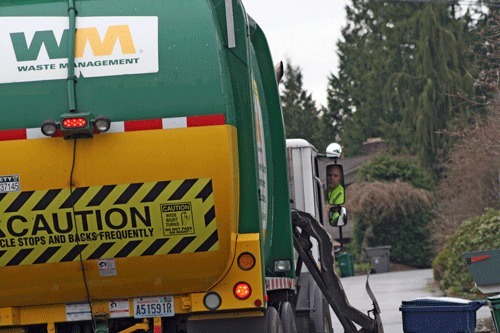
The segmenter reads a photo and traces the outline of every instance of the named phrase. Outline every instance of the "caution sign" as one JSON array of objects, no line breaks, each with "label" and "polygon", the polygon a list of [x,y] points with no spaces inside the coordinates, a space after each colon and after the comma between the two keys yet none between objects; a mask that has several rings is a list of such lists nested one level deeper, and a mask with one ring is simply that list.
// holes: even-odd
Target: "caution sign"
[{"label": "caution sign", "polygon": [[191,203],[187,202],[171,204],[161,204],[163,222],[164,226],[164,235],[167,236],[176,235],[191,234],[195,234],[193,219],[193,215]]},{"label": "caution sign", "polygon": [[31,191],[0,193],[0,266],[26,265],[79,260],[81,254],[84,259],[114,258],[209,251],[217,250],[219,246],[212,185],[212,180],[207,178],[86,187],[71,189],[55,189],[40,191]]}]

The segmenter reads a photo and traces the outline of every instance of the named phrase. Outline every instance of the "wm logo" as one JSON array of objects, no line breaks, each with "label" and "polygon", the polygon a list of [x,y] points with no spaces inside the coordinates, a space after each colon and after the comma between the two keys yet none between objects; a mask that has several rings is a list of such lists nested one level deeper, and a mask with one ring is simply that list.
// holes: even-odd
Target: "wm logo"
[{"label": "wm logo", "polygon": [[[116,44],[119,43],[122,54],[133,54],[137,52],[131,35],[130,29],[128,25],[118,25],[116,26],[109,26],[103,40],[100,37],[97,28],[80,28],[76,30],[75,53],[75,58],[82,58],[87,44],[89,44],[94,56],[107,56],[111,55]],[[29,46],[26,39],[25,33],[21,32],[11,33],[10,35],[17,61],[36,61],[43,44],[50,59],[63,59],[68,57],[68,39],[69,29],[64,30],[60,43],[59,44],[52,30],[40,31],[36,31]]]}]

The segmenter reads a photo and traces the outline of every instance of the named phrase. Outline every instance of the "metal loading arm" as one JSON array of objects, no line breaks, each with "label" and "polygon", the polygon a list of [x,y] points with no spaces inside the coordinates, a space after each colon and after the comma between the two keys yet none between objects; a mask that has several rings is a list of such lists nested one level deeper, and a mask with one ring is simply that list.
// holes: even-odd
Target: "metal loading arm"
[{"label": "metal loading arm", "polygon": [[[298,253],[300,260],[304,263],[341,323],[346,333],[383,333],[383,328],[381,323],[379,307],[376,300],[373,296],[367,282],[367,290],[374,305],[373,313],[375,318],[372,318],[351,306],[348,301],[346,295],[339,278],[334,269],[334,259],[332,253],[333,248],[330,236],[320,223],[308,213],[296,210],[292,210],[293,238],[294,246]],[[321,267],[318,267],[310,251],[312,245],[310,241],[310,237],[314,238],[318,241],[319,247]],[[354,324],[354,323],[362,327],[359,331]]]}]

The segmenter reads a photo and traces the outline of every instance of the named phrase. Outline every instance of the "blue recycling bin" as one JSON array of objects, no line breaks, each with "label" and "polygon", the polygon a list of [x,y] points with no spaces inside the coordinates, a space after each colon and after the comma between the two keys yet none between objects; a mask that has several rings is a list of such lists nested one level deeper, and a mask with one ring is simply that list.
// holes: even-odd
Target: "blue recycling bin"
[{"label": "blue recycling bin", "polygon": [[403,318],[403,329],[404,333],[474,333],[476,326],[476,311],[487,303],[484,300],[472,301],[456,298],[446,297],[425,297],[416,299],[409,301],[403,301],[400,308]]}]

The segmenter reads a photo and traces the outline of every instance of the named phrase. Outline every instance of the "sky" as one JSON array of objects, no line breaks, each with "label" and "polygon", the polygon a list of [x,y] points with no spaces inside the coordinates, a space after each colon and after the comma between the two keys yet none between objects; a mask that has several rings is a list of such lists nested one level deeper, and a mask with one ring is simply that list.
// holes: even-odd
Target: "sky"
[{"label": "sky", "polygon": [[345,6],[349,0],[242,0],[247,13],[256,21],[265,33],[272,55],[273,61],[276,65],[280,60],[286,65],[289,58],[292,65],[300,67],[303,77],[303,88],[309,92],[318,105],[326,105],[326,91],[328,83],[328,76],[332,73],[336,74],[338,70],[338,63],[336,43],[341,37],[341,30],[345,23]]}]

